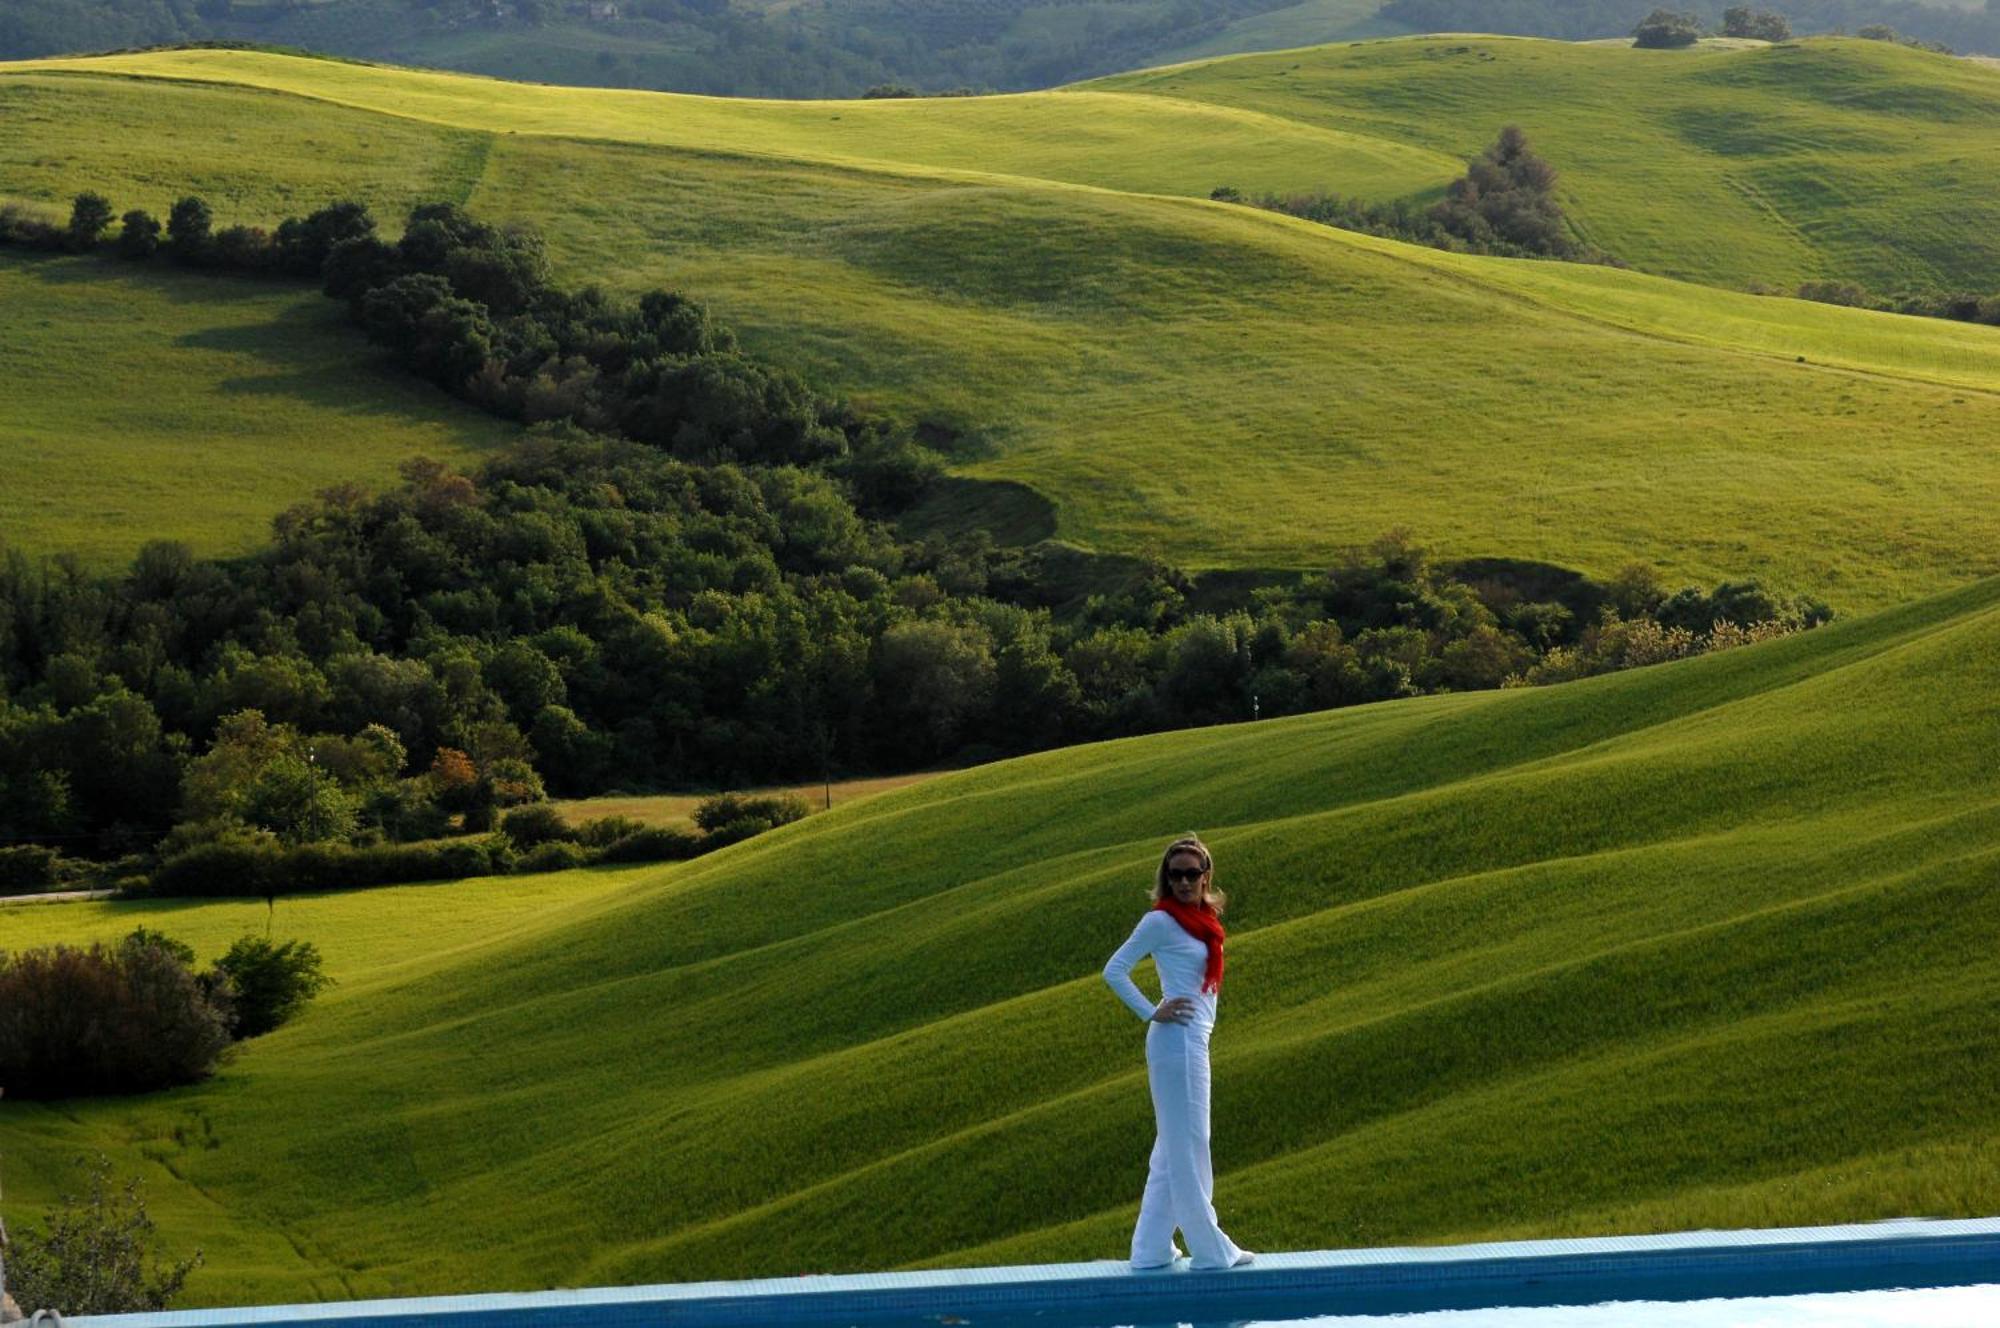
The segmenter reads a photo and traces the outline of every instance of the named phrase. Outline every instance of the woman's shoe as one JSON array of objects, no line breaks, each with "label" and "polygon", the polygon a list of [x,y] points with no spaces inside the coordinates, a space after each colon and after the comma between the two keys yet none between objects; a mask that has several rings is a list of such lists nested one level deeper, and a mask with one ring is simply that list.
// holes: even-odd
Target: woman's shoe
[{"label": "woman's shoe", "polygon": [[1174,1263],[1186,1257],[1178,1245],[1173,1245],[1173,1256],[1166,1263],[1150,1264],[1139,1264],[1135,1263],[1130,1266],[1135,1270],[1146,1270],[1169,1267]]},{"label": "woman's shoe", "polygon": [[1231,1267],[1246,1265],[1254,1262],[1256,1255],[1254,1251],[1244,1251],[1232,1262]]}]

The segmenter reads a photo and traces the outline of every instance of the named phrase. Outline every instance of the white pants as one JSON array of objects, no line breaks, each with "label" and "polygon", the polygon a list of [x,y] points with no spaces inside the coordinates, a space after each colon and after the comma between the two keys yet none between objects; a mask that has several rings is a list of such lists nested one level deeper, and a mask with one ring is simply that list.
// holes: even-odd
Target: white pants
[{"label": "white pants", "polygon": [[1200,1023],[1182,1024],[1154,1022],[1148,1029],[1146,1045],[1149,1081],[1156,1122],[1156,1136],[1131,1247],[1131,1262],[1136,1268],[1164,1265],[1173,1261],[1173,1231],[1180,1228],[1193,1268],[1228,1268],[1243,1252],[1220,1228],[1212,1201],[1213,1181],[1210,1153],[1210,1096],[1209,1027]]}]

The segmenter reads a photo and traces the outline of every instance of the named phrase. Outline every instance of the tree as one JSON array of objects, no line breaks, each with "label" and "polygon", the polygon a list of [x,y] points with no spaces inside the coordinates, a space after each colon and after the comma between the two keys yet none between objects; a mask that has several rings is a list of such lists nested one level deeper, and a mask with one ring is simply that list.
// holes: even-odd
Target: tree
[{"label": "tree", "polygon": [[1699,40],[1701,33],[1699,20],[1696,15],[1658,8],[1639,21],[1632,31],[1635,47],[1654,49],[1687,47]]},{"label": "tree", "polygon": [[1534,153],[1523,130],[1516,125],[1504,125],[1494,143],[1469,163],[1466,174],[1448,187],[1446,196],[1431,208],[1428,216],[1444,229],[1481,247],[1507,246],[1516,251],[1565,257],[1577,252],[1565,218],[1553,192],[1558,175],[1552,165]]},{"label": "tree", "polygon": [[160,222],[149,213],[141,209],[133,209],[123,215],[118,242],[119,253],[124,257],[138,259],[149,257],[159,249],[162,228]]},{"label": "tree", "polygon": [[67,236],[70,247],[79,252],[94,248],[102,233],[113,218],[112,206],[105,197],[94,192],[84,192],[74,198]]},{"label": "tree", "polygon": [[44,1216],[40,1230],[21,1234],[13,1241],[8,1264],[9,1288],[24,1309],[51,1309],[75,1316],[165,1309],[180,1290],[189,1272],[203,1261],[199,1248],[185,1260],[148,1267],[155,1225],[145,1210],[137,1177],[127,1178],[120,1193],[112,1193],[110,1159],[101,1154],[89,1170],[86,1193],[65,1192]]},{"label": "tree", "polygon": [[1774,42],[1789,40],[1792,35],[1788,20],[1781,14],[1768,11],[1754,11],[1747,6],[1738,5],[1724,10],[1722,32],[1727,37],[1759,39]]},{"label": "tree", "polygon": [[235,994],[234,1035],[240,1039],[258,1036],[288,1021],[333,980],[321,970],[321,957],[314,943],[295,939],[277,942],[248,933],[237,940],[215,963],[215,968],[227,975]]},{"label": "tree", "polygon": [[200,263],[209,256],[213,218],[210,208],[200,197],[190,195],[175,202],[171,208],[167,225],[167,247],[177,261],[192,264]]}]

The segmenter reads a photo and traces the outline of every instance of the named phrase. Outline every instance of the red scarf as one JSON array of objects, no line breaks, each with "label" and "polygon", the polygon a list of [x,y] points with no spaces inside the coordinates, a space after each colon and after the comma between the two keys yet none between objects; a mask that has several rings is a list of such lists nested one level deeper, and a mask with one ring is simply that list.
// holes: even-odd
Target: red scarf
[{"label": "red scarf", "polygon": [[1225,935],[1221,920],[1205,903],[1199,906],[1187,906],[1171,894],[1156,900],[1153,907],[1167,912],[1189,933],[1207,945],[1207,955],[1202,992],[1218,992],[1224,967],[1223,946]]}]

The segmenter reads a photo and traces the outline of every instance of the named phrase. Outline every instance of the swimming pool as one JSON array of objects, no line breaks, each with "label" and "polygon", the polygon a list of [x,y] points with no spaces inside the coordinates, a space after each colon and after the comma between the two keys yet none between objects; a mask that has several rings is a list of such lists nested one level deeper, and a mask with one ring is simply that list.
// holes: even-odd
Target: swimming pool
[{"label": "swimming pool", "polygon": [[1855,1225],[1666,1233],[1634,1236],[1259,1254],[1254,1264],[1227,1270],[1194,1270],[1186,1264],[1136,1273],[1125,1260],[779,1278],[94,1316],[69,1321],[80,1328],[236,1328],[253,1324],[297,1328],[693,1328],[727,1325],[848,1325],[854,1328],[1248,1328],[1252,1325],[1364,1324],[1390,1316],[1398,1328],[1576,1328],[1670,1322],[1707,1328],[1841,1323],[1952,1325],[1949,1319],[1910,1317],[1973,1310],[1967,1328],[2000,1325],[2000,1219],[1909,1219]]}]

